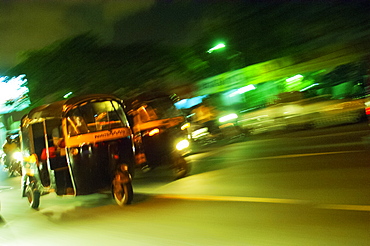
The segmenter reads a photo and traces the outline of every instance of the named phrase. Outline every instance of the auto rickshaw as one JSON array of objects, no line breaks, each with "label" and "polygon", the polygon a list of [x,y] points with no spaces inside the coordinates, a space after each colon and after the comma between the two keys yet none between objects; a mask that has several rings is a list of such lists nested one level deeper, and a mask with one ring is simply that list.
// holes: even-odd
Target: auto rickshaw
[{"label": "auto rickshaw", "polygon": [[136,148],[136,163],[145,171],[151,170],[161,166],[169,167],[173,172],[175,178],[181,178],[187,175],[190,170],[190,164],[186,161],[184,157],[190,150],[190,146],[189,135],[186,129],[189,125],[181,111],[176,108],[174,98],[166,94],[155,92],[143,93],[131,99],[131,103],[128,106],[128,113],[133,125],[132,127],[134,136],[134,140]]},{"label": "auto rickshaw", "polygon": [[135,155],[132,135],[121,99],[109,94],[95,94],[71,98],[34,108],[21,119],[21,149],[23,156],[22,196],[28,198],[31,208],[39,208],[40,196],[54,192],[61,196],[66,195],[76,196],[111,191],[114,198],[118,205],[129,204],[133,199],[132,176],[135,169]]}]

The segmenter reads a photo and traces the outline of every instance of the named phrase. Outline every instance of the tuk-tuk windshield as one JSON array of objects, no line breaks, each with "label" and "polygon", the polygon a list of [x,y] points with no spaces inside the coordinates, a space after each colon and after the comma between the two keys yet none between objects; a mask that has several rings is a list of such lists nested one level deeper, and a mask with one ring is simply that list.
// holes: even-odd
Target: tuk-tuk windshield
[{"label": "tuk-tuk windshield", "polygon": [[68,112],[67,117],[67,125],[70,136],[87,133],[115,129],[115,128],[128,127],[128,122],[122,107],[118,102],[114,101],[102,101],[100,102],[91,102],[80,105],[73,109]]},{"label": "tuk-tuk windshield", "polygon": [[139,111],[140,117],[142,122],[146,122],[155,120],[171,118],[179,116],[182,116],[181,111],[179,111],[169,99],[165,98],[159,98],[149,102],[144,106],[139,109]]}]

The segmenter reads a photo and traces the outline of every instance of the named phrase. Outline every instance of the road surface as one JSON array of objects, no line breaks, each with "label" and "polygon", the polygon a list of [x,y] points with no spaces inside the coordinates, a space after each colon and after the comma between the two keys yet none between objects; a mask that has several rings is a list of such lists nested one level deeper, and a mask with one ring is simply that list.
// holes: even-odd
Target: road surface
[{"label": "road surface", "polygon": [[28,207],[26,199],[20,197],[20,178],[6,178],[6,173],[1,173],[0,184],[1,213],[2,219],[0,226],[0,245],[146,245],[336,245],[369,245],[370,239],[370,148],[365,137],[370,135],[368,128],[361,124],[342,127],[299,132],[248,137],[245,141],[223,146],[215,146],[187,157],[192,165],[192,173],[188,177],[174,181],[165,170],[159,170],[148,173],[138,173],[134,181],[135,198],[132,205],[122,207],[116,206],[110,194],[97,194],[79,197],[59,197],[53,194],[42,196],[39,210],[33,210]]}]

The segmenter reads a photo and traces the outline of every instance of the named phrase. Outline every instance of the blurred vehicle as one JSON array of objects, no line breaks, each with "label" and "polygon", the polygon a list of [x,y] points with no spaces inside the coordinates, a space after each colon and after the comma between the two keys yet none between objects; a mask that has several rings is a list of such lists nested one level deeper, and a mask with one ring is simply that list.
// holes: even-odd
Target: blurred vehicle
[{"label": "blurred vehicle", "polygon": [[[238,116],[239,115],[231,111],[222,111],[224,112],[217,111],[217,115],[214,116],[214,119],[204,122],[199,121],[192,119],[190,121],[190,125],[189,130],[192,141],[197,145],[204,146],[220,142],[226,143],[226,141],[237,139],[245,136],[244,131],[239,125]],[[194,113],[188,118],[193,118],[197,111],[191,111]]]},{"label": "blurred vehicle", "polygon": [[22,178],[22,196],[28,198],[31,208],[38,208],[41,196],[55,191],[59,195],[72,195],[76,196],[108,191],[111,192],[118,205],[129,204],[133,199],[132,176],[135,168],[133,139],[121,100],[111,95],[101,94],[96,94],[77,97],[34,108],[21,119],[21,146],[23,157],[24,174]]},{"label": "blurred vehicle", "polygon": [[21,163],[22,159],[22,155],[20,151],[19,134],[19,130],[12,130],[14,131],[9,131],[7,134],[6,141],[3,146],[3,153],[2,160],[5,168],[8,172],[10,177],[11,176],[18,176],[22,175],[22,167]]},{"label": "blurred vehicle", "polygon": [[175,178],[181,178],[187,175],[190,170],[190,164],[185,160],[184,155],[190,151],[190,143],[187,129],[188,125],[184,116],[181,111],[174,106],[174,102],[168,95],[160,93],[143,93],[131,99],[129,107],[129,114],[132,120],[133,128],[132,126],[137,152],[137,164],[145,171],[153,169],[162,166],[168,167],[173,171]]},{"label": "blurred vehicle", "polygon": [[210,132],[208,128],[202,124],[190,122],[189,124],[189,128],[190,138],[192,141],[192,143],[202,146],[210,144],[217,142],[217,138],[212,134]]},{"label": "blurred vehicle", "polygon": [[225,112],[221,114],[220,113],[218,120],[218,128],[219,128],[222,135],[222,138],[225,139],[230,140],[242,137],[245,135],[243,129],[240,127],[238,119],[239,118],[238,114],[237,114],[233,112]]},{"label": "blurred vehicle", "polygon": [[326,97],[328,96],[320,96],[316,97],[285,103],[281,103],[247,113],[242,114],[240,118],[239,123],[243,129],[246,129],[249,133],[254,134],[273,131],[287,131],[301,129],[319,128],[343,124],[357,123],[364,119],[365,114],[364,105],[364,99],[358,99],[354,100],[344,99],[331,100]]},{"label": "blurred vehicle", "polygon": [[191,114],[188,117],[190,122],[189,133],[190,131],[191,140],[197,145],[203,146],[215,143],[222,138],[218,119],[219,115],[219,111],[211,104],[209,100],[204,99],[202,103],[197,105],[196,107],[191,110]]},{"label": "blurred vehicle", "polygon": [[10,177],[17,176],[22,176],[22,158],[23,160],[22,154],[20,151],[20,149],[12,154],[11,160],[9,165],[7,168],[8,172]]}]

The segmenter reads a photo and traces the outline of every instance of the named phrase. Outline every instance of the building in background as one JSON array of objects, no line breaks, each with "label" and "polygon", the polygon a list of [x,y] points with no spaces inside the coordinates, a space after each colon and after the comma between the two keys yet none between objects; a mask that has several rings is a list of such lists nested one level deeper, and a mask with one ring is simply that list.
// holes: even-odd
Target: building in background
[{"label": "building in background", "polygon": [[218,97],[217,102],[220,107],[233,107],[241,110],[254,109],[268,106],[280,101],[279,94],[291,92],[302,92],[304,98],[316,96],[327,95],[334,99],[353,98],[360,98],[365,96],[366,87],[365,78],[367,74],[369,53],[368,42],[363,41],[356,43],[352,43],[327,47],[308,54],[288,56],[256,64],[240,69],[220,74],[197,82],[195,86],[195,90],[193,94],[196,96],[213,95],[214,98]]},{"label": "building in background", "polygon": [[28,95],[29,90],[27,86],[27,80],[24,79],[24,75],[20,75],[20,76],[12,78],[8,78],[4,76],[0,78],[0,143],[5,143],[6,133],[18,129],[20,126],[20,118],[24,115],[24,111],[30,106],[30,101]]}]

